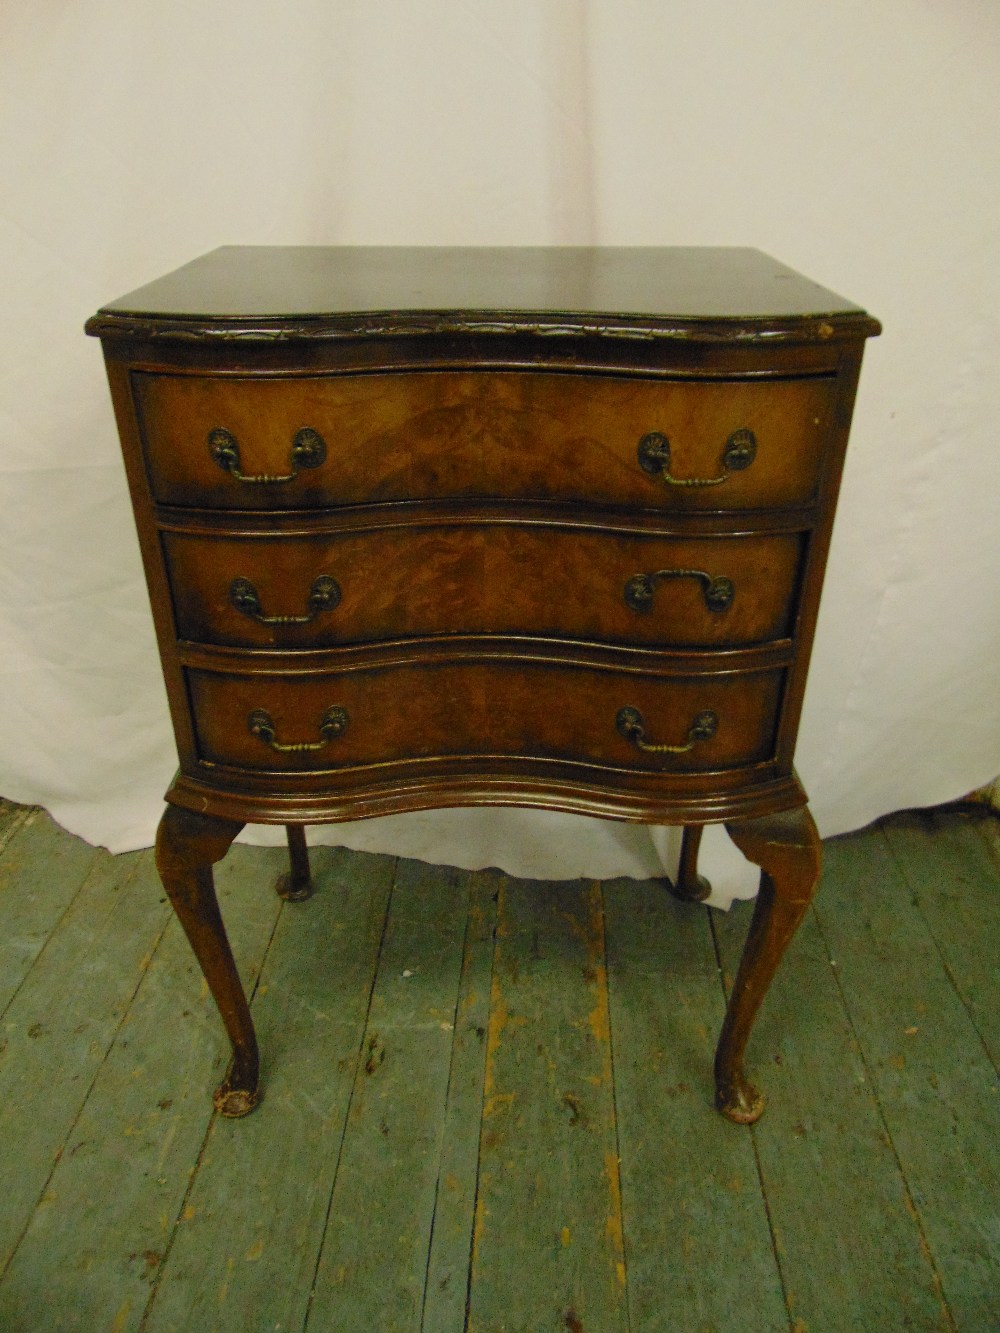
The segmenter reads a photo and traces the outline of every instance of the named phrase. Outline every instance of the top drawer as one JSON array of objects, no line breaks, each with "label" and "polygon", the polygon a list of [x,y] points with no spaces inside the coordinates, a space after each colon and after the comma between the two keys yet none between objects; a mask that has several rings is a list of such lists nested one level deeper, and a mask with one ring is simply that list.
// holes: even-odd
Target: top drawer
[{"label": "top drawer", "polygon": [[583,501],[676,510],[760,509],[808,504],[815,495],[835,383],[830,376],[783,380],[671,381],[565,373],[418,371],[335,376],[225,377],[132,373],[148,471],[155,499],[168,504],[227,509],[296,508],[449,497]]}]

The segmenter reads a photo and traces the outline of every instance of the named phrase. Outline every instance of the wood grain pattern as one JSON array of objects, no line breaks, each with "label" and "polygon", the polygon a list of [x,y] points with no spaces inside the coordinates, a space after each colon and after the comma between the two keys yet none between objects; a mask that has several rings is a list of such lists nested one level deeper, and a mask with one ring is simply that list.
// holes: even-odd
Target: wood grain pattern
[{"label": "wood grain pattern", "polygon": [[[395,859],[321,847],[312,853],[316,892],[310,901],[281,908],[252,1007],[269,1052],[268,1111],[239,1125],[213,1122],[200,1154],[197,1178],[176,1212],[168,1266],[151,1294],[145,1327],[149,1332],[202,1327],[241,1333],[248,1328],[303,1327],[342,1147],[354,1080],[364,1062],[363,1039],[396,867]],[[257,885],[261,920],[280,906],[264,885]],[[260,849],[233,849],[262,859]]]},{"label": "wood grain pattern", "polygon": [[921,1209],[923,1233],[935,1258],[943,1298],[957,1327],[970,1330],[991,1328],[1000,1323],[1000,1289],[996,1280],[1000,1259],[1000,1165],[994,1151],[983,1152],[984,1126],[995,1137],[1000,1126],[1000,1098],[995,1068],[981,1045],[968,1044],[969,1016],[949,977],[941,970],[939,950],[925,920],[913,914],[895,912],[885,888],[898,874],[894,859],[883,839],[872,842],[863,863],[849,853],[849,840],[835,840],[828,846],[825,891],[816,901],[816,916],[844,987],[849,991],[848,1013],[865,1058],[885,1124],[916,1203],[933,1197],[936,1206]]},{"label": "wood grain pattern", "polygon": [[[443,1112],[447,1099],[453,1036],[461,984],[470,877],[464,871],[441,871],[417,862],[400,862],[348,1118],[348,1130],[330,1202],[330,1215],[310,1297],[310,1322],[317,1328],[410,1329],[419,1326],[423,1304],[427,1261],[443,1148]],[[353,1220],[363,1215],[366,1220],[363,1228]]]},{"label": "wood grain pattern", "polygon": [[[894,860],[934,938],[947,971],[994,1066],[1000,1075],[1000,1009],[995,1001],[1000,990],[1000,957],[994,943],[1000,934],[1000,867],[992,857],[987,839],[968,837],[968,829],[956,820],[956,816],[919,812],[897,816],[884,827],[885,839]],[[982,820],[983,831],[989,833],[990,823]]]},{"label": "wood grain pattern", "polygon": [[[598,1329],[611,1333],[629,1328],[618,1148],[615,1125],[601,886],[582,882],[547,884],[543,894],[527,883],[506,878],[501,882],[487,1044],[474,1241],[471,1262],[468,1333],[490,1333],[503,1329]],[[540,1160],[534,1144],[546,1142],[547,1156]]]},{"label": "wood grain pattern", "polygon": [[5,1269],[19,1243],[24,1222],[43,1196],[63,1146],[106,1056],[169,917],[149,861],[137,855],[117,859],[100,852],[63,919],[57,947],[44,950],[5,1011],[0,1066],[0,1142],[16,1146],[16,1153],[32,1164],[6,1183],[4,1206],[0,1211],[0,1271]]},{"label": "wood grain pattern", "polygon": [[[221,1077],[227,1058],[215,1008],[201,982],[196,960],[175,919],[152,946],[136,918],[146,915],[150,928],[162,926],[170,910],[162,903],[151,851],[114,859],[121,873],[135,864],[135,884],[120,888],[100,956],[133,987],[112,1043],[88,1054],[101,1060],[88,1087],[80,1075],[81,1042],[94,1040],[105,1021],[106,989],[100,984],[81,985],[78,1006],[67,1010],[67,1037],[56,1037],[57,1049],[47,1060],[35,1042],[28,1063],[36,1079],[43,1068],[49,1077],[42,1086],[23,1085],[21,1113],[45,1129],[20,1139],[18,1176],[28,1180],[50,1153],[53,1159],[44,1193],[29,1214],[20,1214],[27,1228],[0,1286],[0,1328],[21,1329],[43,1309],[46,1327],[57,1330],[114,1329],[119,1333],[137,1331],[168,1255],[193,1220],[188,1197],[212,1115],[212,1103],[204,1095],[205,1070],[214,1067]],[[252,990],[268,949],[281,904],[270,888],[280,853],[236,846],[218,871],[218,889],[242,976]],[[79,949],[78,927],[68,915],[50,938],[63,965],[67,946]],[[39,998],[56,1008],[65,1002],[53,986],[57,970],[41,969]],[[132,934],[148,952],[138,986],[127,970]],[[77,1088],[78,1113],[70,1125],[61,1116],[67,1088]],[[22,1204],[8,1184],[4,1213],[16,1219]],[[86,846],[58,830],[63,855]],[[53,1115],[53,1087],[62,1089],[59,1114]],[[186,1270],[182,1247],[175,1273],[177,1278]],[[54,1147],[45,1145],[45,1136],[55,1133]],[[121,897],[135,898],[135,913]]]},{"label": "wood grain pattern", "polygon": [[[304,536],[244,537],[237,531],[214,537],[165,532],[162,539],[181,639],[249,648],[305,649],[388,639],[452,634],[459,624],[469,633],[506,636],[524,634],[595,641],[692,647],[743,646],[788,636],[793,623],[795,589],[802,544],[799,534],[682,538],[580,532],[575,526],[529,527],[514,523],[440,525]],[[309,589],[320,575],[335,578],[341,592],[339,604],[304,624],[263,624],[238,609],[229,593],[235,580],[250,580],[267,616],[309,615]],[[732,581],[732,603],[716,611],[705,600],[706,581],[690,574],[658,580],[647,610],[639,613],[626,602],[625,589],[631,579],[667,570],[695,571]]]},{"label": "wood grain pattern", "polygon": [[[314,784],[308,801],[303,788],[291,802],[287,783],[238,785],[202,765],[193,728],[184,666],[190,654],[177,640],[176,609],[184,619],[184,631],[237,640],[234,646],[285,652],[344,649],[346,640],[310,642],[308,631],[246,626],[272,639],[243,644],[220,623],[219,588],[186,593],[191,562],[169,585],[163,545],[200,533],[214,538],[216,557],[237,530],[267,543],[279,565],[300,548],[288,539],[297,525],[302,538],[357,534],[377,516],[380,533],[405,525],[414,541],[438,519],[471,532],[478,523],[499,517],[508,529],[532,530],[551,515],[554,528],[573,527],[581,539],[614,533],[614,542],[655,535],[656,524],[680,541],[797,532],[801,553],[784,624],[769,591],[752,608],[743,591],[756,567],[752,544],[726,628],[699,610],[695,586],[660,583],[654,601],[669,622],[664,640],[655,610],[632,632],[613,615],[609,624],[599,595],[588,602],[576,592],[570,569],[583,567],[600,588],[606,561],[595,551],[590,563],[559,558],[554,576],[528,541],[486,545],[502,555],[498,564],[483,565],[484,576],[504,585],[509,570],[524,594],[516,617],[535,634],[600,641],[676,645],[686,639],[725,650],[731,641],[768,642],[749,635],[788,633],[792,660],[781,702],[774,767],[746,767],[742,789],[696,790],[704,818],[757,813],[772,798],[781,805],[802,798],[792,772],[792,757],[840,465],[864,338],[877,331],[875,322],[848,303],[834,301],[822,318],[805,317],[807,295],[819,290],[753,252],[707,251],[583,252],[566,267],[563,254],[525,258],[536,278],[545,273],[546,310],[579,311],[574,275],[601,273],[601,287],[635,301],[635,263],[651,266],[643,300],[659,289],[680,303],[676,314],[662,313],[664,340],[657,341],[624,324],[611,337],[605,322],[568,314],[562,337],[543,336],[530,320],[509,331],[466,311],[450,311],[465,331],[445,337],[436,311],[432,329],[405,322],[402,294],[363,337],[342,338],[344,327],[288,317],[280,321],[280,338],[263,329],[257,340],[236,313],[251,310],[265,272],[287,284],[285,300],[321,300],[320,291],[336,289],[337,273],[351,276],[345,291],[361,292],[362,274],[376,292],[401,281],[400,262],[414,263],[428,292],[445,273],[450,284],[470,253],[231,251],[192,265],[156,291],[182,305],[143,314],[131,303],[91,327],[102,334],[136,512],[181,763],[181,776],[169,799],[228,818],[344,818],[426,806],[436,799],[459,804],[482,803],[490,792],[505,800],[635,818],[688,818],[676,796],[658,801],[587,779],[583,772],[556,777],[549,764],[525,759],[492,772],[439,772],[432,781],[390,788],[394,775],[358,775],[353,793],[339,780],[334,793]],[[510,440],[521,441],[525,471],[508,500],[447,496],[452,465],[481,474],[482,451],[498,443],[485,437],[462,441],[445,429],[423,438],[428,484],[444,479],[444,497],[282,511],[284,487],[255,487],[257,510],[157,508],[149,491],[146,454],[160,452],[142,424],[136,385],[202,383],[201,393],[231,395],[240,386],[294,396],[307,383],[322,393],[351,394],[352,387],[391,383],[412,400],[442,384],[463,389],[453,407],[473,412],[484,397],[515,424],[497,445],[502,455]],[[614,430],[644,402],[674,403],[676,425],[685,434],[722,423],[727,394],[733,403],[766,403],[778,430],[779,484],[784,485],[801,430],[810,434],[808,504],[783,508],[719,508],[718,500],[700,500],[761,474],[761,457],[743,473],[732,473],[721,487],[672,488],[642,473],[658,493],[654,508],[641,500],[617,505],[606,500],[608,478],[616,469],[614,452],[587,449],[584,468],[600,494],[581,501],[531,498],[520,490],[538,475],[583,476],[574,441],[550,407]],[[357,644],[379,644],[378,633],[414,634],[413,625],[446,625],[448,603],[486,628],[499,623],[503,638],[517,608],[502,606],[505,588],[474,606],[467,549],[460,544],[419,548],[417,561],[392,562],[393,573],[366,579],[370,610],[358,606],[359,589],[344,584],[342,607],[358,616]],[[220,314],[212,338],[182,337],[173,324],[197,313],[189,334],[208,326],[213,294],[225,289],[234,303],[229,315]],[[294,614],[298,594],[271,579],[265,591],[273,614]],[[784,596],[787,565],[764,569],[757,589],[774,586]],[[548,587],[555,581],[566,611],[546,617]],[[775,299],[773,318],[750,314],[766,288]],[[513,252],[495,253],[493,275],[512,274]],[[164,325],[162,342],[136,335],[141,322]],[[689,312],[699,290],[706,300],[706,316],[692,320]],[[388,466],[397,480],[409,474],[404,453]],[[632,486],[641,471],[631,445],[627,464]],[[804,420],[800,409],[819,394],[819,412]],[[221,485],[240,484],[211,464]],[[187,497],[194,504],[206,504],[206,493],[197,489]],[[446,633],[466,629],[456,615]],[[640,785],[647,771],[640,766],[631,769]],[[177,460],[164,450],[163,466],[173,467]],[[548,443],[538,450],[528,430]],[[265,423],[254,403],[253,425]],[[432,416],[442,404],[423,404]],[[673,471],[682,472],[675,446]],[[724,336],[719,320],[733,322]],[[322,468],[299,477],[315,480]],[[191,443],[177,439],[181,455]],[[466,275],[475,290],[477,271]],[[407,566],[413,575],[402,589]]]},{"label": "wood grain pattern", "polygon": [[657,1333],[680,1329],[733,1328],[749,1290],[753,1293],[755,1328],[782,1328],[785,1314],[780,1275],[774,1260],[766,1210],[759,1195],[753,1143],[721,1119],[703,1114],[713,1097],[710,1069],[715,1036],[725,1010],[708,912],[674,901],[659,883],[621,879],[604,884],[608,976],[630,1309],[633,1329]]},{"label": "wood grain pattern", "polygon": [[54,928],[81,890],[100,855],[97,850],[75,840],[68,840],[63,830],[44,812],[26,807],[9,807],[0,849],[4,854],[0,864],[0,894],[9,905],[5,918],[5,928],[0,934],[0,1013],[5,1011],[31,969]]},{"label": "wood grain pattern", "polygon": [[[997,869],[983,838],[989,827],[949,813],[931,821],[897,820],[834,842],[818,900],[791,945],[754,1042],[772,1092],[769,1114],[748,1132],[708,1114],[712,1035],[723,1005],[709,919],[726,973],[734,974],[750,905],[723,916],[673,902],[660,882],[619,881],[603,885],[613,1101],[621,1169],[626,1292],[631,1329],[743,1329],[754,1328],[983,1330],[995,1324],[997,1126],[996,1085],[977,1026],[980,971],[1000,954],[997,914],[976,909],[996,895]],[[0,1050],[5,1112],[30,1132],[5,1138],[3,1227],[22,1237],[0,1282],[0,1324],[6,1330],[253,1328],[317,1329],[304,1318],[340,1157],[353,1133],[363,1162],[371,1126],[342,1114],[357,1066],[369,1057],[364,1033],[375,966],[405,996],[397,952],[379,950],[389,879],[381,858],[328,849],[314,852],[315,898],[284,906],[270,887],[285,850],[234,846],[216,878],[239,967],[264,1039],[268,1094],[252,1119],[213,1126],[205,1072],[225,1062],[218,1019],[177,922],[170,922],[140,976],[126,963],[143,933],[142,913],[165,912],[148,850],[81,888],[80,904],[52,917],[22,985],[40,1018],[69,1011],[50,1031]],[[506,1025],[494,1064],[495,1091],[516,1090],[537,1131],[502,1135],[490,1162],[504,1166],[506,1142],[518,1154],[509,1179],[540,1180],[538,1211],[488,1228],[471,1288],[468,1241],[472,1233],[493,958],[493,885],[485,873],[466,901],[439,871],[448,918],[431,911],[438,880],[422,881],[427,905],[409,935],[431,956],[434,933],[465,938],[446,1097],[439,1091],[440,1065],[411,1067],[409,1096],[433,1102],[441,1144],[422,1313],[410,1326],[431,1333],[461,1333],[466,1289],[479,1310],[558,1297],[563,1248],[530,1243],[546,1229],[543,1202],[585,1203],[583,1180],[603,1184],[600,1134],[576,1140],[578,1174],[562,1174],[582,1122],[544,1116],[554,1077],[530,1039],[552,1051],[559,1077],[576,1078],[593,1099],[600,1069],[573,1056],[587,1045],[598,987],[573,966],[592,950],[576,935],[582,915],[546,882],[524,884],[517,929],[500,941],[498,984],[512,1015],[538,1011],[540,1024]],[[401,1190],[409,1207],[427,1164],[403,1157],[376,1228],[369,1195],[356,1189],[336,1222],[385,1252],[387,1292],[412,1271],[412,1252],[392,1249],[392,1201]],[[52,840],[0,849],[0,937],[13,937],[24,891],[44,882],[48,863],[70,865],[76,840],[55,829]],[[569,1239],[603,1254],[606,1213],[596,1206]],[[108,1023],[109,984],[128,983],[111,1046],[90,1050]],[[338,1333],[372,1333],[371,1307],[363,1304],[336,1323]],[[967,972],[955,968],[955,917],[972,940]],[[580,1284],[593,1312],[598,1266]],[[452,1277],[437,1304],[431,1275]],[[100,941],[81,927],[101,916]]]},{"label": "wood grain pattern", "polygon": [[[263,676],[243,677],[193,670],[188,673],[193,712],[203,760],[255,770],[320,772],[345,766],[468,755],[525,756],[582,762],[648,772],[706,772],[764,761],[773,751],[775,723],[783,673],[775,671],[671,680],[539,664],[493,662],[451,665],[443,664],[345,671],[305,677]],[[618,710],[629,705],[640,709],[654,742],[684,746],[694,718],[703,710],[714,710],[719,720],[715,735],[682,754],[643,754],[615,729]],[[281,744],[318,743],[322,718],[331,705],[346,708],[351,720],[345,732],[317,751],[277,752],[250,732],[248,718],[258,708],[269,712]]]},{"label": "wood grain pattern", "polygon": [[223,923],[214,886],[212,866],[225,855],[242,826],[239,822],[219,820],[168,805],[157,829],[156,860],[162,883],[198,961],[232,1043],[233,1057],[229,1070],[214,1094],[214,1105],[222,1114],[237,1117],[247,1114],[258,1101],[259,1052],[249,1007]]},{"label": "wood grain pattern", "polygon": [[[154,495],[161,503],[232,509],[280,508],[450,497],[594,501],[683,510],[761,509],[807,503],[814,497],[834,382],[827,377],[778,381],[670,382],[625,378],[477,371],[343,377],[230,378],[133,374],[132,380],[144,433],[146,460]],[[671,438],[674,474],[684,478],[715,478],[724,470],[721,457],[729,435],[740,429],[753,430],[759,447],[754,463],[714,487],[672,487],[641,469],[636,450],[643,436],[656,430]],[[327,462],[278,486],[240,482],[218,467],[208,450],[208,436],[217,427],[229,431],[239,443],[242,469],[251,474],[289,475],[294,434],[305,426],[318,431],[327,443]]]},{"label": "wood grain pattern", "polygon": [[[786,1287],[790,1318],[810,1328],[947,1329],[950,1325],[916,1213],[901,1177],[865,1059],[837,986],[839,958],[831,955],[813,913],[808,913],[789,948],[755,1037],[758,1065],[766,1065],[771,1092],[768,1111],[752,1133]],[[750,905],[736,905],[728,914],[712,914],[712,926],[728,983],[736,976]],[[899,905],[905,887],[898,879],[883,890]]]},{"label": "wood grain pattern", "polygon": [[34,812],[33,807],[18,805],[0,796],[0,853],[24,822],[32,818]]},{"label": "wood grain pattern", "polygon": [[493,869],[471,875],[467,926],[444,1117],[442,1147],[420,1327],[428,1333],[447,1333],[464,1327],[468,1297],[468,1273],[473,1244],[475,1208],[479,1166],[480,1134],[499,893],[505,876]]},{"label": "wood grain pattern", "polygon": [[[235,1046],[234,1070],[217,1095],[227,1114],[249,1111],[257,1094],[255,1034],[212,895],[211,864],[247,819],[294,825],[459,804],[515,804],[693,826],[724,818],[735,841],[765,866],[763,905],[751,933],[717,1057],[719,1105],[738,1119],[756,1116],[739,1062],[755,1014],[815,878],[814,848],[792,759],[863,343],[880,328],[865,312],[752,251],[459,251],[224,249],[104,309],[87,327],[103,339],[181,763],[160,833],[164,883],[196,949]],[[655,576],[644,611],[626,603],[625,588],[635,576]],[[705,606],[705,582],[732,580],[733,605]],[[688,835],[685,880],[696,885],[695,835]]]},{"label": "wood grain pattern", "polygon": [[763,1098],[744,1076],[743,1057],[748,1038],[772,978],[818,886],[821,850],[818,832],[808,808],[800,808],[727,824],[727,833],[747,859],[761,867],[760,885],[748,934],[728,1004],[715,1060],[717,1108],[736,1123],[753,1123],[763,1111]]}]

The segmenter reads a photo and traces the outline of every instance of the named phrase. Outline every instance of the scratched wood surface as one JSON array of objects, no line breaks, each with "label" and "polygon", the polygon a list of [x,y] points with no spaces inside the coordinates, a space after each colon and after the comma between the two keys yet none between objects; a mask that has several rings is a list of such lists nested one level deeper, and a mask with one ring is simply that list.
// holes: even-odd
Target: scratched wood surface
[{"label": "scratched wood surface", "polygon": [[719,914],[673,902],[656,882],[534,883],[325,848],[312,852],[317,894],[305,904],[283,904],[272,890],[284,853],[236,846],[216,872],[220,898],[263,1043],[266,1098],[248,1121],[219,1121],[208,1095],[225,1059],[220,1024],[155,876],[150,852],[113,858],[65,834],[44,813],[0,801],[0,1329],[173,1330],[426,1330],[430,1333],[651,1333],[655,1330],[987,1329],[1000,1326],[1000,1099],[996,1071],[1000,877],[996,823],[955,813],[901,816],[827,845],[823,887],[784,963],[751,1043],[749,1067],[768,1092],[768,1112],[752,1130],[724,1123],[711,1109],[710,1057],[750,910]]}]

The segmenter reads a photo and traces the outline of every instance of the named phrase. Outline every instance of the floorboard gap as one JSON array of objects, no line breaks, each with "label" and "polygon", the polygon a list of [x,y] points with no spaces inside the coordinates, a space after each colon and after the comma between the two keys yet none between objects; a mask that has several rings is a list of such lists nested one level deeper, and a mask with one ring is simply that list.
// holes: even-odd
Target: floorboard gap
[{"label": "floorboard gap", "polygon": [[[57,935],[59,928],[72,909],[77,899],[87,886],[92,876],[98,869],[98,849],[94,848],[94,853],[76,889],[66,903],[63,909],[51,925],[47,936],[13,991],[0,1008],[0,1019],[4,1018]],[[34,809],[18,826],[15,832],[28,827],[33,821],[36,815],[45,813]],[[123,882],[127,885],[138,871],[138,861]]]},{"label": "floorboard gap", "polygon": [[1000,1069],[989,1042],[979,1024],[975,1010],[970,1004],[964,988],[956,976],[923,905],[920,886],[913,881],[904,859],[898,855],[891,840],[881,831],[880,836],[899,874],[910,890],[912,903],[924,924],[935,949],[941,968],[958,1000],[968,1017],[972,1028],[980,1042],[987,1060],[1000,1077]]},{"label": "floorboard gap", "polygon": [[318,1247],[302,1324],[302,1333],[307,1329],[311,1313],[328,1229],[344,1143],[350,1118],[362,1055],[364,1051],[373,999],[379,974],[397,879],[399,864],[397,859],[393,871],[392,885],[387,896],[378,948],[371,976],[364,1023],[357,1051],[351,1089],[343,1119],[343,1127],[337,1149],[337,1155],[330,1183],[330,1196],[323,1223],[322,1238]]},{"label": "floorboard gap", "polygon": [[[473,1200],[473,1218],[466,1285],[465,1309],[463,1323],[463,1333],[467,1333],[471,1316],[472,1288],[474,1264],[476,1249],[476,1231],[480,1213],[480,1196],[483,1130],[484,1126],[483,1108],[486,1092],[484,1075],[483,1101],[480,1106],[479,1145],[477,1153],[475,1185]],[[484,1068],[488,1071],[490,1058],[490,1033],[492,1029],[496,956],[504,881],[501,876],[498,884],[495,902],[496,906],[493,928],[493,947],[491,953],[490,980],[490,997],[487,1015],[487,1043]]]},{"label": "floorboard gap", "polygon": [[39,813],[39,807],[26,806],[15,809],[7,821],[0,829],[0,855],[14,836]]},{"label": "floorboard gap", "polygon": [[[174,1244],[191,1197],[211,1134],[219,1113],[213,1108],[208,1120],[188,1181],[163,1252],[162,1258],[155,1271],[155,1277],[150,1284],[150,1292],[138,1328],[140,1333],[147,1327]],[[253,985],[247,998],[249,1005],[253,1004],[278,927],[286,905],[282,902],[277,912],[265,947],[260,957]]]},{"label": "floorboard gap", "polygon": [[[62,1145],[54,1156],[50,1170],[40,1190],[35,1207],[28,1213],[19,1235],[0,1271],[0,1283],[13,1263],[22,1242],[30,1227],[34,1214],[49,1188],[62,1156],[66,1144],[71,1139],[101,1073],[128,1017],[132,1005],[169,925],[169,917],[164,922],[126,1004],[122,1008],[121,1016],[107,1045],[102,1058],[96,1067],[75,1115],[67,1128]],[[122,881],[122,887],[126,887],[136,876],[139,866],[137,859]],[[89,877],[89,872],[81,883],[81,890]]]},{"label": "floorboard gap", "polygon": [[[781,1260],[773,1215],[767,1192],[766,1183],[757,1138],[752,1124],[745,1127],[749,1130],[754,1163],[769,1234],[772,1253],[790,1330],[797,1333],[797,1324],[802,1325],[794,1317],[789,1296],[787,1280]],[[706,907],[712,940],[718,967],[720,984],[725,1002],[728,1006],[732,982],[726,974],[712,909]]]},{"label": "floorboard gap", "polygon": [[[441,1152],[439,1147],[437,1179],[435,1183],[434,1198],[428,1237],[427,1258],[424,1273],[424,1282],[418,1326],[423,1329],[427,1300],[427,1289],[430,1273],[441,1183]],[[455,1002],[452,1013],[452,1042],[443,1104],[442,1143],[454,1072],[459,1010],[462,992],[460,983],[455,992]],[[473,881],[471,871],[467,881],[466,916],[462,948],[463,962],[467,955],[471,925],[471,906]]]},{"label": "floorboard gap", "polygon": [[914,1220],[920,1239],[920,1246],[931,1272],[931,1280],[940,1305],[942,1317],[949,1333],[958,1333],[958,1328],[944,1294],[943,1282],[937,1265],[901,1159],[893,1139],[878,1089],[878,1083],[852,1016],[839,971],[833,959],[831,949],[818,914],[810,907],[819,934],[831,964],[831,970],[847,1022],[851,1030],[886,1140],[895,1161],[905,1196],[907,1211]]},{"label": "floorboard gap", "polygon": [[596,882],[596,888],[600,905],[601,947],[601,958],[607,983],[604,996],[607,1009],[605,1017],[607,1023],[609,1056],[611,1071],[611,1096],[613,1109],[616,1185],[622,1228],[622,1257],[625,1268],[623,1283],[626,1327],[630,1331],[632,1326],[628,1278],[626,1236],[627,1232],[623,1207],[622,1161],[617,1096],[617,1082],[615,1076],[615,1049],[609,990],[610,984],[610,972],[608,952],[606,914],[602,882]]}]

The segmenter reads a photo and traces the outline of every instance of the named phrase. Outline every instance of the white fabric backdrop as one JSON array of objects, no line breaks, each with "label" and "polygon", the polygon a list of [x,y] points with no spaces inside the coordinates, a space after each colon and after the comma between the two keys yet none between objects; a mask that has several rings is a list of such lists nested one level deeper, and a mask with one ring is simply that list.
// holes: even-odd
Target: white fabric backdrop
[{"label": "white fabric backdrop", "polygon": [[[3,521],[0,536],[0,792],[46,806],[68,829],[118,850],[150,843],[175,759],[98,343],[83,338],[82,321],[100,304],[221,243],[756,244],[873,311],[887,331],[868,347],[797,760],[824,834],[860,825],[891,809],[955,798],[1000,770],[996,545],[1000,171],[1000,7],[992,0],[769,0],[382,0],[198,0],[49,0],[0,8],[0,480]],[[324,840],[546,877],[658,873],[665,850],[664,832],[532,812],[446,811],[324,829]],[[720,833],[705,848],[722,899],[751,885]]]}]

